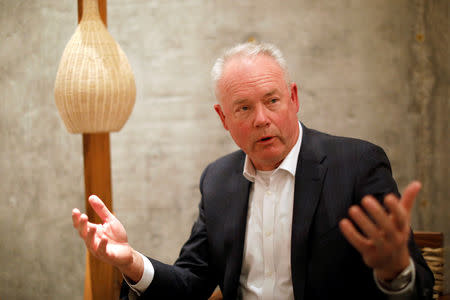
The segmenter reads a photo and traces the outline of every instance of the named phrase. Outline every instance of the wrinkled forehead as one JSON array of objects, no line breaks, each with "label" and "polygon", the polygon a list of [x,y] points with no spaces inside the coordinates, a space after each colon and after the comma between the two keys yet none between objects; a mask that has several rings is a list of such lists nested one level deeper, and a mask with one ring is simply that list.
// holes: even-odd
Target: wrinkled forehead
[{"label": "wrinkled forehead", "polygon": [[267,70],[278,71],[279,73],[283,73],[283,70],[275,59],[268,55],[262,54],[254,55],[250,56],[242,54],[238,54],[234,56],[227,59],[224,63],[223,71],[221,79],[226,79],[227,75],[232,76],[250,74]]},{"label": "wrinkled forehead", "polygon": [[263,87],[268,84],[274,84],[285,85],[284,71],[272,57],[265,55],[259,55],[255,56],[236,56],[228,59],[225,63],[222,75],[218,82],[216,88],[220,95],[238,90],[244,88],[254,88]]}]

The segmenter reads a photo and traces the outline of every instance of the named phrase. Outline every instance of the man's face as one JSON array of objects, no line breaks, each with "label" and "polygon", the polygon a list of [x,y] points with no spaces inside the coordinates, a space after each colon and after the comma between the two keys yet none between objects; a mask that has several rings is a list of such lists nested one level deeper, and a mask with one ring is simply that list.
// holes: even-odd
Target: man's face
[{"label": "man's face", "polygon": [[222,121],[224,128],[229,131],[236,144],[248,155],[257,170],[272,170],[279,166],[296,142],[299,133],[297,115],[299,107],[296,84],[292,82],[290,92],[285,80],[283,71],[274,59],[266,55],[260,55],[251,58],[238,56],[227,61],[224,68],[222,77],[217,84],[217,94],[220,104],[214,106]]}]

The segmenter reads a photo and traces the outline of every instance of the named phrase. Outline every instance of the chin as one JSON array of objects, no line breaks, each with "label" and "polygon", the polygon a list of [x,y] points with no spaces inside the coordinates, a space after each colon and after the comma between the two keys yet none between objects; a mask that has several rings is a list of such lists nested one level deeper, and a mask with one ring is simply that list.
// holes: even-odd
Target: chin
[{"label": "chin", "polygon": [[274,165],[279,165],[283,159],[281,156],[277,156],[279,155],[275,156],[262,156],[260,157],[260,161],[263,161],[267,163],[267,164]]}]

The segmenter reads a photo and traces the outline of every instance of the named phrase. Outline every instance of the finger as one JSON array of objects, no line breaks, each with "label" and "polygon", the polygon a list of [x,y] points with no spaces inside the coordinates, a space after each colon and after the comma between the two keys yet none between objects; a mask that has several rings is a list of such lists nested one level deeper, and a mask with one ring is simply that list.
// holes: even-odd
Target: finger
[{"label": "finger", "polygon": [[104,235],[102,235],[102,236],[99,243],[97,251],[98,251],[99,255],[101,255],[105,257],[107,256],[107,250],[106,252],[108,242],[108,238]]},{"label": "finger", "polygon": [[351,218],[366,236],[370,238],[378,238],[379,234],[378,230],[376,226],[373,222],[359,206],[352,206],[349,210],[349,215]]},{"label": "finger", "polygon": [[344,219],[339,222],[339,225],[340,229],[344,236],[353,247],[357,249],[360,253],[364,253],[369,245],[369,244],[368,240],[359,233],[351,222],[351,221],[347,219]]},{"label": "finger", "polygon": [[405,209],[400,203],[398,200],[398,198],[391,194],[390,194],[385,197],[384,203],[389,210],[396,228],[401,231],[404,231],[406,224],[408,228],[409,226],[409,217]]},{"label": "finger", "polygon": [[370,196],[366,196],[362,201],[363,206],[371,217],[373,218],[377,225],[378,229],[381,229],[387,238],[391,236],[395,233],[395,228],[393,222],[384,208],[376,199]]},{"label": "finger", "polygon": [[88,231],[87,229],[86,246],[94,252],[96,252],[95,240],[95,236],[96,232],[97,231],[95,226],[89,226]]},{"label": "finger", "polygon": [[84,239],[86,238],[87,234],[87,227],[88,219],[87,215],[83,214],[80,216],[80,220],[78,228],[80,236]]},{"label": "finger", "polygon": [[80,215],[81,215],[80,211],[76,208],[72,210],[72,218],[73,226],[74,228],[78,228]]},{"label": "finger", "polygon": [[414,201],[422,186],[420,182],[418,181],[413,181],[405,188],[401,202],[407,213],[409,215],[413,206],[414,202]]},{"label": "finger", "polygon": [[107,222],[109,220],[114,217],[105,205],[98,196],[94,195],[92,195],[88,198],[90,204],[94,210],[103,222]]}]

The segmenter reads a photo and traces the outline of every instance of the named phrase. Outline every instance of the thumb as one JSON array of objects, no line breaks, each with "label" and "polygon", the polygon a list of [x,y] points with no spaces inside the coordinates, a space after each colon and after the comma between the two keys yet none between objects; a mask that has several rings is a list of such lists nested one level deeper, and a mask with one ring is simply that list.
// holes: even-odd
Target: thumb
[{"label": "thumb", "polygon": [[414,204],[414,201],[422,186],[420,182],[418,181],[412,181],[405,189],[403,195],[401,199],[401,203],[408,213],[410,213]]}]

